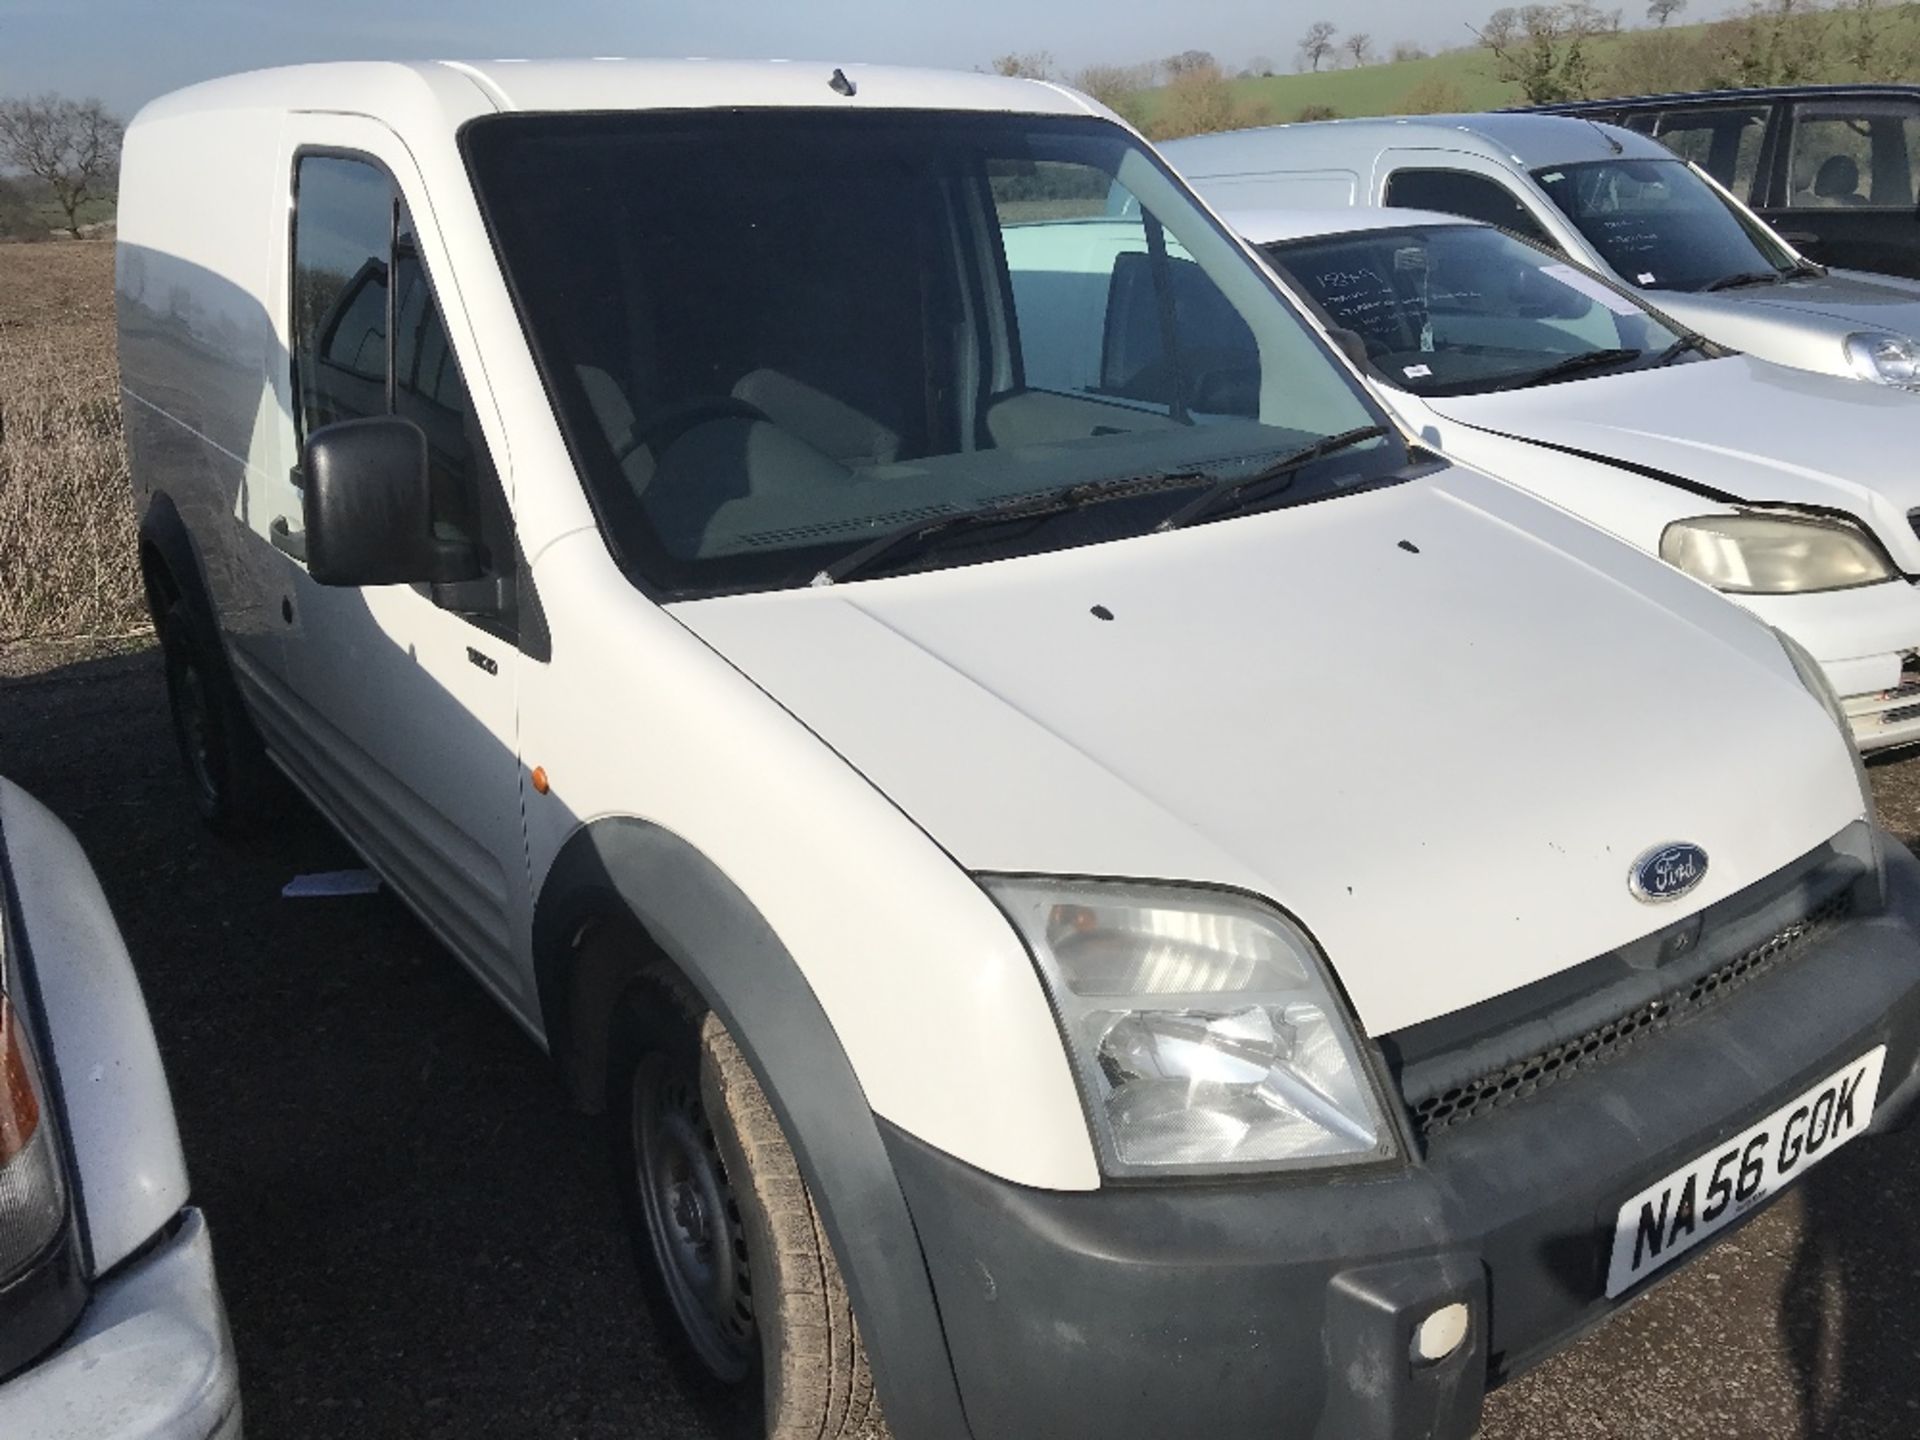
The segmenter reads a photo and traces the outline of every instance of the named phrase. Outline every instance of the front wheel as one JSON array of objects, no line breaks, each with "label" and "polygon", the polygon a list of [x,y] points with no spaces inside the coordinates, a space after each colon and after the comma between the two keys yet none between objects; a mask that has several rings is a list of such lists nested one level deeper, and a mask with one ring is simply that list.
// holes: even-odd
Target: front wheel
[{"label": "front wheel", "polygon": [[721,1421],[736,1434],[790,1440],[881,1440],[888,1435],[850,1302],[830,1242],[775,1113],[737,1045],[721,1023],[676,977],[655,976],[635,987],[627,1009],[611,1096],[621,1187],[655,1308],[676,1331]]}]

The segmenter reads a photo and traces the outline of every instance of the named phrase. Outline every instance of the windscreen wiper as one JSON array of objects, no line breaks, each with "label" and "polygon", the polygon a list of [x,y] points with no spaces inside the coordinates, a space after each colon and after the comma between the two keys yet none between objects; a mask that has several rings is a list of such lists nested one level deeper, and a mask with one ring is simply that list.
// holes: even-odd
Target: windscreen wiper
[{"label": "windscreen wiper", "polygon": [[1813,278],[1823,278],[1829,274],[1829,267],[1798,257],[1785,274],[1789,276]]},{"label": "windscreen wiper", "polygon": [[1283,456],[1239,480],[1216,480],[1213,486],[1161,521],[1156,530],[1172,531],[1222,511],[1252,503],[1283,490],[1306,464],[1390,433],[1386,426],[1372,425],[1333,435]]},{"label": "windscreen wiper", "polygon": [[1720,277],[1703,286],[1700,293],[1709,293],[1743,287],[1781,283],[1783,276],[1776,270],[1737,273]]},{"label": "windscreen wiper", "polygon": [[1653,363],[1654,367],[1665,366],[1672,363],[1689,350],[1696,351],[1705,356],[1712,357],[1715,347],[1703,336],[1694,332],[1685,332],[1657,356]]},{"label": "windscreen wiper", "polygon": [[1024,495],[971,509],[919,518],[890,529],[832,561],[817,572],[810,583],[816,587],[838,583],[910,547],[922,546],[939,536],[986,527],[1044,519],[1104,501],[1210,482],[1210,473],[1196,470],[1179,470],[1074,484],[1060,489]]},{"label": "windscreen wiper", "polygon": [[1493,387],[1500,390],[1530,387],[1575,374],[1585,370],[1619,364],[1640,358],[1644,352],[1638,349],[1624,348],[1608,348],[1569,356],[1542,369],[1526,373]]}]

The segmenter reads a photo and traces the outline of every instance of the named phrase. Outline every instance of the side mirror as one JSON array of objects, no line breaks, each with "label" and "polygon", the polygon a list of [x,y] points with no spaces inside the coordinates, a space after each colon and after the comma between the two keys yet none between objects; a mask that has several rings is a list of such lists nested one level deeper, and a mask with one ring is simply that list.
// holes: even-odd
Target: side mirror
[{"label": "side mirror", "polygon": [[305,558],[312,578],[322,585],[346,587],[417,583],[449,583],[477,578],[481,570],[478,551],[471,542],[440,539],[434,533],[426,437],[418,426],[398,417],[382,416],[338,422],[321,428],[308,437],[302,453]]},{"label": "side mirror", "polygon": [[1359,333],[1343,327],[1331,326],[1328,332],[1333,343],[1355,366],[1364,372],[1370,368],[1370,359],[1365,340]]}]

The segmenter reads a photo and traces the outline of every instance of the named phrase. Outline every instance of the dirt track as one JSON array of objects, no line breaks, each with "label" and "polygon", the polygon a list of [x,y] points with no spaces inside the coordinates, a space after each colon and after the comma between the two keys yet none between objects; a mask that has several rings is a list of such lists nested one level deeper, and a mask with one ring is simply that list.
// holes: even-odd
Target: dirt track
[{"label": "dirt track", "polygon": [[[192,819],[167,730],[157,655],[146,647],[107,657],[72,647],[0,655],[0,770],[38,794],[73,826],[93,857],[139,966],[170,1071],[199,1201],[209,1214],[241,1361],[249,1434],[257,1439],[514,1436],[537,1440],[702,1436],[692,1405],[636,1294],[595,1124],[570,1115],[538,1051],[390,897],[295,902],[278,898],[292,874],[355,864],[344,844],[303,811],[272,839],[235,849],[209,838]],[[1734,1237],[1566,1354],[1492,1398],[1484,1440],[1574,1437],[1911,1437],[1920,1433],[1920,1136],[1853,1146]],[[1884,816],[1907,839],[1920,833],[1920,759],[1874,770]]]}]

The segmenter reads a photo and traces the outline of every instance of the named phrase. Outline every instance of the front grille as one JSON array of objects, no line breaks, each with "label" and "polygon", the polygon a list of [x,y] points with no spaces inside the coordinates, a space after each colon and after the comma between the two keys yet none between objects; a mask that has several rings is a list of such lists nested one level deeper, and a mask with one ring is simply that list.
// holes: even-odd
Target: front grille
[{"label": "front grille", "polygon": [[1813,938],[1845,918],[1852,905],[1852,891],[1843,889],[1764,940],[1693,980],[1567,1040],[1435,1094],[1407,1098],[1420,1138],[1428,1140],[1576,1075],[1600,1067],[1654,1035],[1709,1008],[1746,983],[1797,955]]}]

